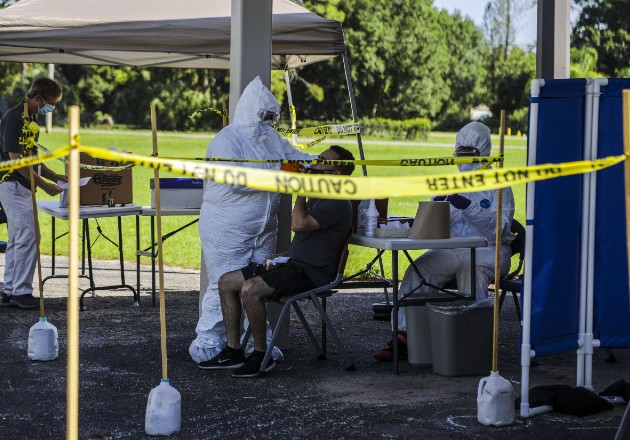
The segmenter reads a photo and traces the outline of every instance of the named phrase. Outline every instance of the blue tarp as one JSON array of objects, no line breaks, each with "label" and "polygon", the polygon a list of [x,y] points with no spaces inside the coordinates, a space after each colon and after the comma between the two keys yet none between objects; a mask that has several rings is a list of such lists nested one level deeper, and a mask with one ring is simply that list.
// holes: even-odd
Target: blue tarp
[{"label": "blue tarp", "polygon": [[[535,186],[535,211],[533,217],[529,212],[527,223],[533,225],[532,285],[531,346],[538,356],[577,349],[579,314],[580,240],[582,213],[582,177],[578,175],[564,177],[537,182]],[[540,94],[536,159],[536,164],[557,163],[582,160],[583,150],[585,79],[569,80],[546,80]]]},{"label": "blue tarp", "polygon": [[[594,314],[594,338],[599,339],[602,347],[630,347],[630,309],[628,287],[628,265],[626,243],[624,191],[625,186],[623,165],[617,165],[597,173],[597,189],[595,243]],[[630,79],[610,79],[608,85],[602,88],[599,108],[598,157],[623,154],[622,99],[622,89],[630,89]]]},{"label": "blue tarp", "polygon": [[[531,346],[538,356],[577,349],[579,322],[579,297],[583,177],[579,175],[557,178],[535,184],[535,214],[528,213],[528,224],[533,225],[531,342]],[[594,337],[601,340],[601,347],[630,347],[630,310],[628,290],[628,273],[626,243],[623,166],[618,165],[597,173],[597,185],[594,270]],[[583,159],[584,113],[586,79],[546,80],[540,95],[536,160],[536,164],[569,162]],[[622,154],[623,148],[621,89],[630,87],[630,80],[612,80],[603,88],[599,106],[598,157]]]}]

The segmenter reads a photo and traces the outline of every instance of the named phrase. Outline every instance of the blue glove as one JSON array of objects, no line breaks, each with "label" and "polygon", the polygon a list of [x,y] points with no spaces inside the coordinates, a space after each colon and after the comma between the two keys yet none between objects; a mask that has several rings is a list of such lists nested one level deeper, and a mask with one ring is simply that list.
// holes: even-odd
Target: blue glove
[{"label": "blue glove", "polygon": [[447,197],[448,196],[437,196],[433,197],[432,201],[445,201]]},{"label": "blue glove", "polygon": [[446,201],[449,201],[454,208],[462,210],[465,209],[471,204],[471,200],[458,194],[453,194],[455,195],[450,195],[446,197]]}]

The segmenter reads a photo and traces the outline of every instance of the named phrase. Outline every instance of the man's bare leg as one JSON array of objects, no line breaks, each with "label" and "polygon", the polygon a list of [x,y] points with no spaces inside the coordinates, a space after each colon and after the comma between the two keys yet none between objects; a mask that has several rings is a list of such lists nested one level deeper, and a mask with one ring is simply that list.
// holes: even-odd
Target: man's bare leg
[{"label": "man's bare leg", "polygon": [[228,347],[238,349],[241,347],[240,340],[240,335],[242,308],[239,295],[245,281],[241,270],[236,270],[222,275],[219,280],[219,291],[223,318],[226,329]]},{"label": "man's bare leg", "polygon": [[267,284],[261,277],[254,277],[244,282],[241,292],[244,305],[254,340],[254,351],[263,352],[267,351],[266,334],[266,325],[267,319],[266,302],[272,295],[275,289]]}]

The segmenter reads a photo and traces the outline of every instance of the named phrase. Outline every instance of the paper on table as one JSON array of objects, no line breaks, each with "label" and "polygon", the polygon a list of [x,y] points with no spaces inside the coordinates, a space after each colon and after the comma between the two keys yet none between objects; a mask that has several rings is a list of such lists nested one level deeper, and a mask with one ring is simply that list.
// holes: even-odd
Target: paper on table
[{"label": "paper on table", "polygon": [[[68,182],[65,182],[60,180],[56,183],[62,190],[68,189]],[[87,184],[91,178],[91,176],[89,177],[85,177],[80,179],[79,182],[79,186],[83,186]]]}]

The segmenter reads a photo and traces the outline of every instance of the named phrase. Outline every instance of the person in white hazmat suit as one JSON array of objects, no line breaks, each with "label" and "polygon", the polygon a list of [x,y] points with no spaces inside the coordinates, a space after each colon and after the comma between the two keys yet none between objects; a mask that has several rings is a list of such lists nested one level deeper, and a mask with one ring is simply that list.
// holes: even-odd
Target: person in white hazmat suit
[{"label": "person in white hazmat suit", "polygon": [[[218,289],[218,281],[221,275],[247,266],[250,262],[263,263],[268,255],[276,253],[277,217],[281,194],[251,189],[237,185],[225,185],[208,182],[204,191],[198,227],[209,284],[202,301],[201,316],[196,327],[197,338],[190,345],[189,352],[193,360],[198,363],[212,359],[225,347],[226,339]],[[298,151],[271,126],[279,119],[280,105],[274,96],[257,76],[244,90],[236,106],[233,121],[219,132],[207,149],[206,158],[276,159],[304,160],[317,158],[317,155],[310,155]],[[279,170],[280,163],[228,163],[227,165]],[[281,359],[282,355],[279,349],[274,348],[274,359]],[[271,332],[268,325],[267,339],[271,340]]]},{"label": "person in white hazmat suit", "polygon": [[[488,285],[494,279],[498,190],[489,190],[433,197],[433,201],[450,201],[450,232],[452,236],[480,236],[487,239],[488,247],[476,248],[476,300],[480,301],[488,297]],[[471,283],[470,248],[460,249],[437,249],[428,251],[415,260],[415,265],[424,279],[424,282],[411,265],[406,271],[399,290],[399,297],[409,295],[428,296],[440,292],[426,284],[442,287],[449,281],[456,279],[459,293],[465,296],[471,296]],[[462,128],[456,136],[455,156],[489,156],[491,152],[491,136],[489,128],[480,122],[471,122]],[[514,236],[510,231],[514,213],[514,199],[512,190],[508,187],[502,190],[502,200],[500,267],[501,277],[509,272],[511,262],[511,253],[510,244]],[[400,308],[398,315],[398,340],[401,357],[407,354],[406,338],[406,322],[404,308]],[[393,347],[391,342],[375,354],[375,359],[381,361],[393,361]],[[483,164],[463,164],[458,166],[460,172],[473,171]]]}]

